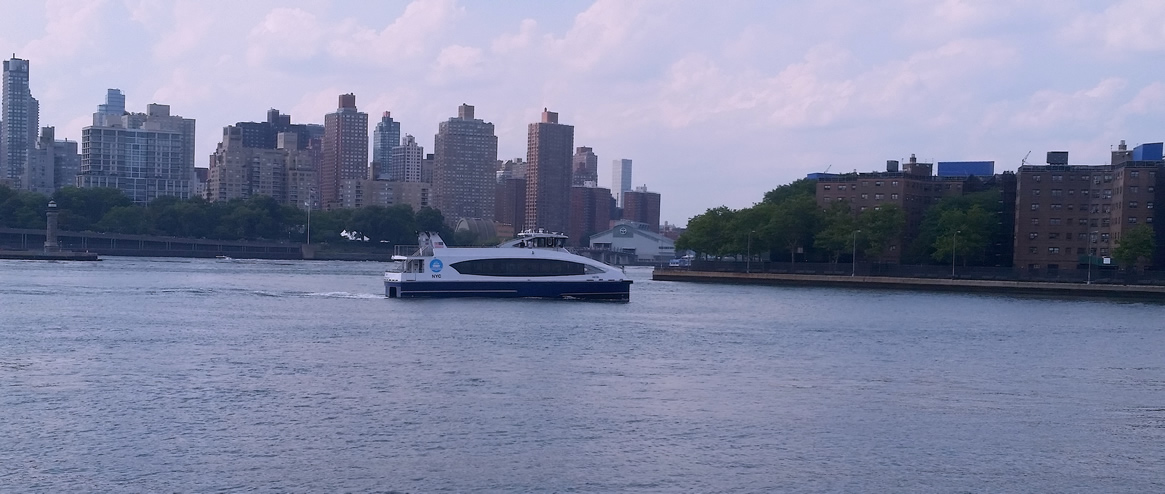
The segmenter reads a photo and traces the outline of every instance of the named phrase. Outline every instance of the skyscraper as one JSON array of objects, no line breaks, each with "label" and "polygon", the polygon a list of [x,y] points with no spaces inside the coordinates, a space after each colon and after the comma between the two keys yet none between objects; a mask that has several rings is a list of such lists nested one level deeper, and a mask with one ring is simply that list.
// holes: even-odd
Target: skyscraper
[{"label": "skyscraper", "polygon": [[[287,199],[287,154],[284,150],[247,146],[243,131],[237,126],[226,126],[223,131],[223,137],[211,159],[207,188],[207,199],[211,201],[220,201],[264,195],[285,203]],[[292,143],[294,143],[294,133],[284,133],[293,136]]]},{"label": "skyscraper", "polygon": [[145,204],[160,196],[190,198],[196,181],[194,172],[195,120],[170,114],[169,105],[149,104],[145,113],[124,113],[124,97],[119,90],[112,89],[107,92],[106,101],[93,116],[93,125],[82,129],[80,172],[76,182],[79,187],[106,187],[119,189],[137,204]]},{"label": "skyscraper", "polygon": [[365,179],[368,174],[368,114],[357,111],[355,95],[350,93],[339,96],[338,110],[325,116],[325,132],[322,145],[323,155],[320,184],[322,201],[325,209],[336,208],[345,203],[354,203],[355,199],[340,197],[345,191],[357,191],[359,187],[345,186],[344,181],[357,181]]},{"label": "skyscraper", "polygon": [[611,212],[610,210],[611,194],[609,189],[590,186],[572,186],[571,191],[571,216],[570,227],[567,232],[570,244],[584,247],[589,246],[589,239],[591,235],[604,231],[609,228]]},{"label": "skyscraper", "polygon": [[44,127],[34,149],[30,151],[30,157],[22,174],[22,188],[43,194],[50,195],[61,187],[74,185],[80,162],[77,142],[65,140],[55,140],[55,127]]},{"label": "skyscraper", "polygon": [[402,182],[421,182],[421,176],[422,162],[424,158],[424,149],[417,144],[415,138],[411,135],[406,135],[400,145],[394,147],[391,152],[389,161],[391,165],[387,173],[391,181]]},{"label": "skyscraper", "polygon": [[617,206],[621,208],[624,207],[623,192],[631,191],[632,177],[632,160],[628,159],[617,159],[612,161],[611,191],[617,202]]},{"label": "skyscraper", "polygon": [[53,140],[56,130],[52,127],[45,127],[42,131],[42,137],[45,129],[49,129],[50,141],[53,141],[54,177],[55,182],[54,189],[76,185],[76,177],[80,168],[79,142],[66,139],[62,140]]},{"label": "skyscraper", "polygon": [[292,124],[290,115],[281,113],[278,109],[268,109],[266,121],[262,122],[239,122],[234,125],[241,134],[241,145],[248,148],[263,149],[278,149],[278,134],[289,132],[295,133],[298,137],[294,140],[299,149],[305,149],[313,136],[312,126],[308,124]]},{"label": "skyscraper", "polygon": [[29,87],[29,61],[15,58],[3,62],[3,76],[0,98],[0,108],[2,112],[0,118],[0,181],[7,181],[16,188],[24,188],[21,177],[29,163],[37,141],[39,126],[39,106],[37,100],[32,97]]},{"label": "skyscraper", "polygon": [[447,221],[454,222],[461,218],[479,218],[493,221],[496,183],[497,139],[493,124],[474,117],[474,107],[463,103],[458,109],[458,116],[440,123],[434,142],[433,190],[436,209],[440,210]]},{"label": "skyscraper", "polygon": [[125,95],[118,89],[107,89],[107,93],[105,99],[105,103],[98,105],[98,111],[93,114],[92,126],[103,127],[124,127],[123,122],[123,118],[126,113],[125,108]]},{"label": "skyscraper", "polygon": [[393,120],[390,112],[385,111],[373,132],[373,162],[376,169],[373,170],[373,178],[384,180],[404,181],[391,175],[390,165],[393,148],[401,145],[400,123]]},{"label": "skyscraper", "polygon": [[572,186],[586,186],[589,182],[591,186],[597,186],[598,175],[597,168],[598,159],[591,147],[577,147],[573,158],[572,167]]},{"label": "skyscraper", "polygon": [[284,132],[277,135],[277,147],[286,153],[286,204],[302,209],[318,210],[320,205],[318,199],[318,187],[319,165],[322,161],[321,140],[317,138],[310,139],[307,144],[299,142],[300,137],[296,133]]},{"label": "skyscraper", "polygon": [[648,191],[645,185],[634,190],[623,192],[624,203],[623,208],[623,219],[645,224],[650,231],[658,233],[660,222],[660,194]]},{"label": "skyscraper", "polygon": [[558,123],[558,113],[543,110],[541,122],[529,124],[528,131],[527,182],[526,193],[527,197],[525,227],[530,228],[543,228],[551,231],[566,232],[569,227],[570,207],[571,170],[574,130],[573,126]]}]

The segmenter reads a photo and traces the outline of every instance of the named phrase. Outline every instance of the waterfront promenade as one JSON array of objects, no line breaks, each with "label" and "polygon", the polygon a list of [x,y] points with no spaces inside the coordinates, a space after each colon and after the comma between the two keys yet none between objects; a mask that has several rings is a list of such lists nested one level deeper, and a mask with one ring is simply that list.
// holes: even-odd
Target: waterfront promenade
[{"label": "waterfront promenade", "polygon": [[971,293],[988,293],[1123,298],[1165,301],[1165,286],[1147,285],[1100,284],[991,280],[916,278],[880,276],[863,276],[722,272],[671,269],[655,269],[652,280],[669,281],[798,286],[816,286],[849,288],[936,291]]}]

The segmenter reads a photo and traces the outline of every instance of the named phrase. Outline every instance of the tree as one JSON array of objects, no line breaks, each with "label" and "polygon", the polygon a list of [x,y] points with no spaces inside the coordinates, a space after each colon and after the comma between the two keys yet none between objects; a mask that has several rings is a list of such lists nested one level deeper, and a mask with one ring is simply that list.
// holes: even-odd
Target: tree
[{"label": "tree", "polygon": [[38,229],[44,229],[46,224],[46,209],[49,199],[43,195],[34,192],[14,190],[4,186],[0,186],[0,226],[15,228]]},{"label": "tree", "polygon": [[337,209],[325,211],[313,212],[312,219],[311,240],[313,243],[335,241],[340,238],[340,233],[346,229],[346,225],[350,224],[349,220],[353,212],[351,209]]},{"label": "tree", "polygon": [[730,243],[725,240],[731,237],[729,227],[736,212],[724,206],[709,209],[704,213],[691,218],[685,231],[676,241],[676,250],[691,250],[701,255],[723,256],[730,253]]},{"label": "tree", "polygon": [[877,208],[868,210],[858,215],[857,226],[862,232],[862,236],[865,240],[865,246],[862,253],[868,258],[878,258],[886,254],[890,247],[899,242],[905,227],[906,220],[904,211],[895,204],[887,204]]},{"label": "tree", "polygon": [[837,263],[843,252],[849,253],[857,249],[854,245],[856,238],[855,232],[857,228],[855,219],[848,203],[844,201],[838,201],[831,204],[822,215],[822,229],[815,235],[813,244],[815,248],[828,252],[832,263]]},{"label": "tree", "polygon": [[804,178],[785,185],[782,185],[765,193],[761,202],[771,204],[778,204],[794,197],[807,195],[815,198],[817,181]]},{"label": "tree", "polygon": [[774,245],[779,245],[789,250],[790,262],[795,262],[795,256],[798,248],[812,244],[814,236],[819,228],[821,214],[812,196],[800,195],[788,199],[780,203],[773,209],[770,221],[762,230],[762,238],[771,239]]},{"label": "tree", "polygon": [[94,226],[98,231],[127,234],[151,234],[152,222],[146,208],[131,205],[129,206],[118,206],[113,208],[107,213]]},{"label": "tree", "polygon": [[[995,188],[962,196],[947,197],[925,211],[917,235],[904,257],[904,261],[916,263],[949,263],[953,231],[960,231],[956,246],[958,250],[957,255],[968,265],[1006,265],[1010,263],[1013,232],[1000,221],[1003,210],[1000,188]],[[962,216],[945,216],[950,211],[960,211]],[[970,209],[978,207],[978,212],[970,213]],[[967,248],[958,246],[966,242]],[[973,250],[970,245],[978,245]]]},{"label": "tree", "polygon": [[134,205],[131,199],[119,190],[112,188],[89,188],[65,187],[53,193],[53,199],[57,204],[60,212],[59,225],[62,230],[77,231],[91,230],[106,214],[116,207],[126,207]]},{"label": "tree", "polygon": [[415,242],[415,234],[417,230],[413,211],[410,205],[396,205],[391,207],[369,206],[355,210],[349,219],[347,225],[347,230],[360,232],[364,236],[376,243],[399,244],[410,244]]},{"label": "tree", "polygon": [[939,221],[939,228],[940,234],[934,239],[932,258],[937,261],[951,262],[952,253],[966,265],[973,261],[977,263],[983,260],[986,249],[989,244],[993,221],[993,216],[978,205],[973,205],[968,210],[949,209],[941,213]]},{"label": "tree", "polygon": [[1125,269],[1136,267],[1143,270],[1145,264],[1151,257],[1156,248],[1153,229],[1146,225],[1140,225],[1123,233],[1112,253],[1113,257]]},{"label": "tree", "polygon": [[196,238],[207,237],[214,229],[210,219],[210,205],[205,200],[198,198],[171,201],[166,198],[159,198],[151,203],[149,207],[153,212],[155,230],[162,234],[180,237]]},{"label": "tree", "polygon": [[751,207],[736,211],[728,228],[730,237],[726,249],[728,253],[748,255],[767,251],[773,246],[761,233],[776,211],[776,206],[768,203],[760,203]]},{"label": "tree", "polygon": [[445,220],[443,215],[439,210],[426,206],[417,211],[415,215],[416,228],[420,231],[436,231],[441,233],[443,238],[448,228],[445,224]]}]

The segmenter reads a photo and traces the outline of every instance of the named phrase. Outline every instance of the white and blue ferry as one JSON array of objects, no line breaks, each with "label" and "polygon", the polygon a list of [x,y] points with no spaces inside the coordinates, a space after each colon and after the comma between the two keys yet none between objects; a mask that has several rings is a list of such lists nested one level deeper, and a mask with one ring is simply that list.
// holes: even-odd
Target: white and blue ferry
[{"label": "white and blue ferry", "polygon": [[419,246],[412,255],[394,255],[392,264],[385,274],[385,293],[388,298],[434,297],[525,297],[595,299],[628,301],[631,282],[621,269],[566,251],[566,235],[541,231],[528,231],[495,247],[448,247],[436,232],[419,233]]}]

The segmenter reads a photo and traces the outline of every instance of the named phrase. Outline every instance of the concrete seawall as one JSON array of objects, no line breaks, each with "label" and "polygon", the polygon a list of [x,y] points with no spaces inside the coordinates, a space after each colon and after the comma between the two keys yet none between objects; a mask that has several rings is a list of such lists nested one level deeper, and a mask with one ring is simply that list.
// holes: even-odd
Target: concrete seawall
[{"label": "concrete seawall", "polygon": [[1062,283],[985,280],[938,279],[860,276],[855,277],[847,276],[692,271],[688,270],[658,269],[653,272],[652,280],[669,281],[772,285],[781,286],[807,286],[957,292],[966,293],[996,293],[1055,296],[1122,298],[1165,302],[1165,286]]}]

